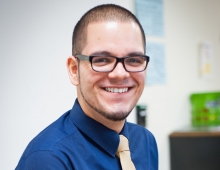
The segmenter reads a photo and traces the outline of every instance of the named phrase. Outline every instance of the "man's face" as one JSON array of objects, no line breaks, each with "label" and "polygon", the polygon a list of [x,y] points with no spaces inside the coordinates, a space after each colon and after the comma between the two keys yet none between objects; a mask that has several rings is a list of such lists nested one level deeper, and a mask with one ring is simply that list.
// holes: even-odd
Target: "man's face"
[{"label": "man's face", "polygon": [[[129,114],[133,108],[136,104],[144,88],[145,75],[145,71],[141,72],[133,73],[126,72],[121,62],[119,62],[113,71],[109,73],[105,73],[95,72],[91,67],[89,61],[80,61],[79,66],[79,84],[77,88],[78,98],[80,104],[85,113],[91,117],[95,118],[102,116],[110,120],[117,121],[125,119]],[[140,29],[137,24],[131,22],[127,22],[123,23],[111,21],[101,22],[93,23],[89,24],[87,31],[87,42],[83,50],[82,49],[82,54],[88,56],[96,54],[108,53],[112,56],[115,56],[120,58],[124,56],[128,56],[129,54],[134,53],[144,54],[144,49]]]}]

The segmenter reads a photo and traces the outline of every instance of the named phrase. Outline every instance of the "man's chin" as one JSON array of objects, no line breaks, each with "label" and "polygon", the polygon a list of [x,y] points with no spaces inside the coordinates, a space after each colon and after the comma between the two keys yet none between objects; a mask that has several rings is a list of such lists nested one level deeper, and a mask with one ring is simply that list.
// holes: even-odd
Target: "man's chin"
[{"label": "man's chin", "polygon": [[132,111],[126,112],[128,111],[120,111],[111,113],[103,112],[99,112],[99,114],[100,114],[107,119],[113,121],[121,121],[126,119],[130,113]]},{"label": "man's chin", "polygon": [[[119,103],[112,104],[108,104],[108,102],[104,102],[104,100],[102,103],[105,103],[106,104],[101,104],[101,101],[100,103],[101,105],[102,106],[93,105],[93,104],[89,102],[90,101],[86,99],[82,92],[81,93],[82,95],[84,100],[89,106],[91,108],[96,112],[101,115],[105,118],[109,120],[116,121],[121,121],[126,119],[129,114],[130,114],[131,110],[129,111],[126,110],[122,107],[126,105],[125,104]],[[125,110],[120,110],[123,108]]]}]

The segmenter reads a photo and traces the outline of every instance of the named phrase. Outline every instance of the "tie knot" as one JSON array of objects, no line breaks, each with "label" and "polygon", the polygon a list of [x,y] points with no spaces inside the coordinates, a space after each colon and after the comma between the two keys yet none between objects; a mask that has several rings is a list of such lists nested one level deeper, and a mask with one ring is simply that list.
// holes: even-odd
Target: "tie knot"
[{"label": "tie knot", "polygon": [[118,148],[118,152],[127,151],[129,151],[129,147],[128,140],[125,136],[121,135],[119,135],[120,139],[119,145]]}]

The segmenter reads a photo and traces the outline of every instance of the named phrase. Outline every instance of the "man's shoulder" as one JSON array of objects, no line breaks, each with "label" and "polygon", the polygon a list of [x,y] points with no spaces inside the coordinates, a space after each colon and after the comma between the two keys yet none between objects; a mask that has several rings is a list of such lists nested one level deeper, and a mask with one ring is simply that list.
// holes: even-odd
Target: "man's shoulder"
[{"label": "man's shoulder", "polygon": [[24,153],[26,156],[34,152],[41,151],[51,151],[55,148],[56,148],[58,144],[65,142],[67,138],[72,136],[76,131],[76,128],[70,120],[69,117],[69,111],[65,113],[59,118],[47,127],[42,131],[34,138],[31,141],[28,145]]},{"label": "man's shoulder", "polygon": [[52,168],[48,166],[56,167],[58,169],[69,169],[63,166],[67,166],[67,165],[71,167],[72,166],[68,164],[68,156],[64,154],[69,152],[70,148],[70,146],[72,150],[74,148],[76,144],[81,138],[81,134],[79,131],[70,119],[70,111],[68,111],[38,134],[35,138],[33,138],[26,148],[24,152],[21,157],[16,169],[16,170],[25,169],[41,169],[41,167],[48,168],[46,169],[50,169]]}]

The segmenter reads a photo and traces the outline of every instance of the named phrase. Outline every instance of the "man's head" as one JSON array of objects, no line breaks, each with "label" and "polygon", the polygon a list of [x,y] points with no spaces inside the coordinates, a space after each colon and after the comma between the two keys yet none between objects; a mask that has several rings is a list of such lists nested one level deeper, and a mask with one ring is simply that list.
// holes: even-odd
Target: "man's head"
[{"label": "man's head", "polygon": [[[124,120],[129,114],[136,104],[142,93],[143,92],[146,72],[144,69],[140,71],[136,66],[140,64],[142,61],[133,57],[133,56],[143,56],[145,53],[145,40],[143,30],[134,15],[125,9],[114,5],[104,5],[96,7],[85,14],[75,28],[73,38],[73,56],[69,57],[67,61],[67,65],[71,82],[77,87],[77,94],[78,100],[85,114],[110,128],[114,129],[114,127],[108,126],[109,122],[124,122]],[[92,66],[97,65],[100,67],[104,68],[112,62],[108,57],[116,58],[119,61],[111,71],[107,72],[97,72]],[[102,58],[95,60],[92,65],[89,61],[80,61],[76,54],[84,55],[86,59],[91,59],[91,56],[102,56]],[[129,72],[133,70],[139,70],[139,72]],[[126,62],[121,60],[121,58],[126,58]],[[126,69],[126,63],[128,66]]]},{"label": "man's head", "polygon": [[112,4],[107,4],[105,5],[101,5],[93,8],[83,15],[81,19],[79,20],[74,29],[72,40],[72,55],[81,54],[82,50],[84,47],[86,43],[87,37],[87,30],[88,26],[90,23],[99,22],[111,21],[124,22],[130,22],[132,21],[138,25],[141,31],[143,44],[144,52],[146,51],[145,47],[146,47],[145,35],[143,29],[141,25],[137,19],[131,12],[124,8],[120,6]]}]

